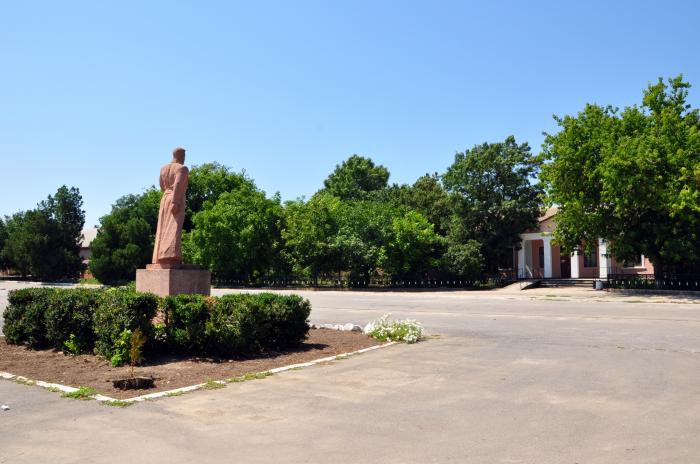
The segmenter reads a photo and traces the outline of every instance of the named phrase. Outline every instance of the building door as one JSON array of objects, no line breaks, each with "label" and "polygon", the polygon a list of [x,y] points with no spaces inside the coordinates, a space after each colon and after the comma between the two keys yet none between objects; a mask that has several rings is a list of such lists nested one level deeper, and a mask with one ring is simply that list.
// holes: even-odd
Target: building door
[{"label": "building door", "polygon": [[560,262],[561,276],[563,278],[571,278],[571,259],[569,254],[563,254],[560,258]]}]

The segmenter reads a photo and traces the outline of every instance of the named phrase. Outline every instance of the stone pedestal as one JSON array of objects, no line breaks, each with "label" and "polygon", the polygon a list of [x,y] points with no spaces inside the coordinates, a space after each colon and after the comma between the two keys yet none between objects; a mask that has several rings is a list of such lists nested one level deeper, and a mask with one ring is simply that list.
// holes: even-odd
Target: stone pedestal
[{"label": "stone pedestal", "polygon": [[138,269],[136,272],[136,290],[139,292],[150,292],[160,296],[169,296],[181,294],[201,294],[209,296],[211,291],[211,275],[210,271],[193,267],[176,267],[166,268],[156,265],[150,265],[145,269]]}]

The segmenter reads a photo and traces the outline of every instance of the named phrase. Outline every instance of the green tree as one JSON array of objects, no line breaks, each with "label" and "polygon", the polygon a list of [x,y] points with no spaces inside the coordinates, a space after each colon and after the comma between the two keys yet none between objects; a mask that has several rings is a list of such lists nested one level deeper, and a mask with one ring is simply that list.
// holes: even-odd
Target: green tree
[{"label": "green tree", "polygon": [[484,263],[484,270],[493,273],[497,272],[498,264],[506,254],[512,253],[512,247],[518,246],[520,233],[536,225],[542,206],[542,186],[534,182],[541,165],[540,158],[532,155],[528,143],[517,144],[514,137],[510,136],[502,143],[484,143],[462,153],[457,153],[454,162],[442,177],[443,183],[452,198],[454,213],[448,226],[448,243],[453,247],[471,240],[479,241]]},{"label": "green tree", "polygon": [[3,255],[8,264],[24,275],[31,275],[35,278],[43,280],[54,280],[62,278],[74,278],[79,276],[82,269],[82,264],[79,254],[84,222],[84,215],[82,198],[78,189],[61,186],[56,193],[40,203],[36,209],[17,213],[8,219],[6,226],[7,237],[4,248]]},{"label": "green tree", "polygon": [[6,228],[8,236],[4,247],[3,254],[8,265],[22,276],[34,275],[36,267],[41,268],[45,265],[40,261],[51,254],[49,239],[51,233],[50,220],[45,211],[37,210],[17,212],[7,219]]},{"label": "green tree", "polygon": [[442,257],[443,265],[448,272],[469,279],[477,279],[483,275],[484,263],[484,258],[481,252],[481,243],[476,240],[471,239],[463,243],[451,243]]},{"label": "green tree", "polygon": [[449,195],[441,183],[440,177],[436,174],[431,175],[427,174],[418,178],[413,185],[402,185],[394,184],[384,189],[373,192],[371,199],[382,202],[389,202],[399,206],[405,206],[420,213],[434,225],[435,231],[441,235],[445,235],[453,213],[453,206]]},{"label": "green tree", "polygon": [[368,280],[374,271],[386,261],[386,245],[389,239],[391,226],[397,212],[396,207],[388,203],[369,201],[355,201],[351,202],[342,202],[341,207],[338,211],[338,232],[333,238],[331,245],[340,257],[340,265],[337,271],[349,271],[351,280]]},{"label": "green tree", "polygon": [[435,248],[440,242],[440,237],[435,233],[433,225],[420,213],[416,211],[408,211],[395,217],[391,220],[391,227],[386,242],[386,248],[383,254],[384,259],[378,263],[386,272],[399,277],[413,275],[428,271],[436,267]]},{"label": "green tree", "polygon": [[189,183],[186,195],[186,216],[183,228],[186,231],[191,230],[193,226],[192,217],[204,208],[206,202],[210,202],[215,203],[223,193],[230,192],[239,189],[245,185],[254,187],[254,183],[246,176],[244,172],[236,173],[229,168],[218,163],[207,163],[191,168],[189,175]]},{"label": "green tree", "polygon": [[546,136],[543,152],[549,161],[542,170],[550,201],[560,205],[556,235],[560,243],[571,249],[581,243],[594,244],[599,236],[609,242],[609,253],[621,259],[635,258],[642,253],[651,260],[658,275],[700,271],[700,137],[700,117],[697,109],[692,109],[687,102],[689,84],[679,76],[665,82],[661,79],[645,90],[641,106],[626,107],[622,112],[615,108],[588,104],[578,115],[556,118],[561,131]]},{"label": "green tree", "polygon": [[268,200],[263,192],[246,183],[234,191],[223,193],[215,203],[206,202],[203,210],[195,214],[193,218],[194,228],[184,237],[183,250],[188,261],[209,268],[215,277],[225,279],[241,277],[254,279],[258,275],[269,271],[276,255],[280,250],[280,234],[282,214],[280,200],[278,196]]},{"label": "green tree", "polygon": [[293,272],[315,277],[320,274],[329,273],[341,267],[339,254],[337,249],[334,245],[334,238],[337,234],[339,229],[338,216],[342,200],[327,193],[320,193],[315,195],[307,202],[300,200],[289,202],[285,205],[284,212],[285,219],[282,234],[284,242],[284,252],[291,264]]},{"label": "green tree", "polygon": [[4,253],[5,243],[7,239],[7,233],[6,224],[4,220],[0,217],[0,270],[8,269],[8,263],[5,257],[4,258]]},{"label": "green tree", "polygon": [[325,191],[344,200],[356,200],[367,199],[370,193],[386,188],[389,176],[388,170],[383,166],[376,166],[372,160],[358,155],[352,155],[340,165],[337,165],[335,169],[324,182]]},{"label": "green tree", "polygon": [[109,214],[101,218],[98,234],[91,244],[90,272],[102,283],[111,284],[134,280],[136,269],[142,268],[151,261],[157,224],[161,192],[152,187],[139,195],[127,195],[117,200]]}]

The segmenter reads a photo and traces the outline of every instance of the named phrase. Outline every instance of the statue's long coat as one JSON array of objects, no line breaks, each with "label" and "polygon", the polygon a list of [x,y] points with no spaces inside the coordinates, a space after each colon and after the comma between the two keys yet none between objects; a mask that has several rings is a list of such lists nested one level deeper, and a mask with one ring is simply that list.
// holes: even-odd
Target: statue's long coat
[{"label": "statue's long coat", "polygon": [[[160,173],[160,185],[163,195],[161,200],[153,256],[153,263],[178,263],[182,262],[181,241],[182,230],[185,214],[185,195],[188,184],[188,169],[183,165],[173,162],[162,167]],[[174,205],[179,205],[179,210],[173,214]]]}]

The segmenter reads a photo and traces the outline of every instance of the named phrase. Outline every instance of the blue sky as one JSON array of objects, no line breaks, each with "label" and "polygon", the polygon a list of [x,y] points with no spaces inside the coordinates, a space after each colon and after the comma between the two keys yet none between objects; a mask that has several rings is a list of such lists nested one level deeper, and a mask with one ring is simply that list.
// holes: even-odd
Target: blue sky
[{"label": "blue sky", "polygon": [[355,152],[390,168],[391,182],[410,183],[425,172],[443,172],[456,153],[484,141],[499,141],[512,134],[539,153],[543,131],[555,131],[552,115],[573,114],[589,102],[622,106],[638,103],[647,83],[681,73],[694,85],[690,101],[696,108],[700,100],[699,3],[690,1],[485,2],[451,1],[297,1],[147,2],[127,1],[5,2],[0,8],[0,216],[32,207],[63,184],[81,188],[89,225],[96,224],[120,195],[139,192],[155,183],[160,166],[169,160],[173,146],[187,147],[189,165],[215,161],[245,171],[270,195],[279,190],[284,200],[314,194],[333,167]]}]

